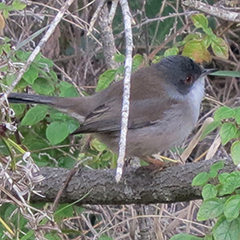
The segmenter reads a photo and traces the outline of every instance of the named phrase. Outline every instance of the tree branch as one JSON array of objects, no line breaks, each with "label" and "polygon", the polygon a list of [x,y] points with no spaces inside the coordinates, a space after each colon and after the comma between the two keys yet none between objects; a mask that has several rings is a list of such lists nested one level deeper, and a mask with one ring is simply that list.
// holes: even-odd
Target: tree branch
[{"label": "tree branch", "polygon": [[[155,173],[149,170],[142,168],[137,169],[133,168],[125,168],[122,179],[118,184],[114,179],[115,171],[114,169],[106,170],[93,170],[85,168],[80,169],[71,179],[66,189],[61,196],[60,202],[65,203],[71,203],[80,199],[79,204],[131,204],[135,203],[139,204],[162,203],[167,203],[183,201],[188,201],[201,198],[201,189],[191,186],[192,179],[199,173],[205,171],[209,171],[210,167],[216,160],[211,161],[210,160],[197,163],[188,163],[184,165],[180,165],[169,167],[162,171]],[[45,195],[45,199],[33,194],[30,201],[34,202],[53,202],[57,194],[60,187],[67,177],[70,170],[59,168],[41,168],[41,174],[46,178],[34,189]],[[223,171],[230,172],[235,170],[235,166],[230,160],[226,160]]]},{"label": "tree branch", "polygon": [[220,18],[224,20],[235,22],[240,22],[240,13],[231,11],[229,11],[229,9],[226,10],[222,8],[214,6],[209,5],[204,3],[200,1],[190,0],[185,0],[184,2],[183,0],[183,5],[187,6],[191,8],[195,9],[210,15],[213,16]]}]

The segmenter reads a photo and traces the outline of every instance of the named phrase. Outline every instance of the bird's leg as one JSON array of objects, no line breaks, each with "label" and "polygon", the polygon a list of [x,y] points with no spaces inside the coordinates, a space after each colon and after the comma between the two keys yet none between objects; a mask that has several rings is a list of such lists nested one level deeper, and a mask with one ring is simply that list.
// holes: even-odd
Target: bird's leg
[{"label": "bird's leg", "polygon": [[153,170],[159,170],[159,171],[165,168],[168,165],[165,162],[159,159],[154,158],[149,156],[147,156],[147,157],[143,159],[143,160],[149,164],[148,166],[144,166],[144,168],[147,168]]}]

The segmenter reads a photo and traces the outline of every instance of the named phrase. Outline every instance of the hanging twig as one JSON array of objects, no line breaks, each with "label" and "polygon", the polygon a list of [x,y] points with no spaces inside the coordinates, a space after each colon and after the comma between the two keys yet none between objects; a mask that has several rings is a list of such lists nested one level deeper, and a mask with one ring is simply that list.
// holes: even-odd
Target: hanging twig
[{"label": "hanging twig", "polygon": [[122,114],[121,129],[119,145],[119,152],[118,156],[116,174],[115,178],[117,182],[119,182],[121,178],[122,175],[124,162],[125,158],[126,144],[126,140],[128,125],[129,108],[130,90],[130,82],[132,66],[132,56],[133,42],[132,37],[131,20],[131,16],[127,0],[120,0],[120,4],[121,4],[124,22],[125,35],[126,45],[126,49],[125,70],[124,82],[123,97]]}]

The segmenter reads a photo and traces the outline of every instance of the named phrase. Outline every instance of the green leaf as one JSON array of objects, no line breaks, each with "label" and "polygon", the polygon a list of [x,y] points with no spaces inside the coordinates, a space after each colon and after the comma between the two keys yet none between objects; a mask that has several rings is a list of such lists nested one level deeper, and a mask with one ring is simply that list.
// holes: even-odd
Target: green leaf
[{"label": "green leaf", "polygon": [[70,118],[66,121],[68,129],[69,134],[74,132],[77,128],[79,128],[80,125],[78,120],[71,117],[68,117]]},{"label": "green leaf", "polygon": [[39,94],[45,95],[49,95],[54,92],[55,89],[52,83],[50,83],[47,79],[40,77],[38,78],[34,81],[34,82],[32,86],[36,93],[37,92]]},{"label": "green leaf", "polygon": [[216,56],[224,59],[228,59],[229,55],[228,54],[228,46],[225,41],[221,38],[217,38],[215,39],[214,37],[214,41],[213,39],[211,45],[213,51]]},{"label": "green leaf", "polygon": [[233,193],[235,189],[239,188],[240,186],[240,172],[236,171],[233,172],[227,175],[220,177],[222,178],[221,180],[222,186],[220,190],[219,191],[219,195],[222,196]]},{"label": "green leaf", "polygon": [[205,18],[204,14],[195,14],[197,15],[192,15],[191,18],[196,28],[202,28],[203,30],[208,28],[208,21],[206,17]]},{"label": "green leaf", "polygon": [[212,41],[211,37],[208,35],[207,35],[203,38],[203,42],[207,49],[209,47]]},{"label": "green leaf", "polygon": [[216,76],[220,76],[235,77],[240,77],[240,71],[219,71],[212,73],[209,75]]},{"label": "green leaf", "polygon": [[21,125],[31,125],[35,124],[39,122],[43,119],[44,119],[47,113],[47,111],[48,107],[43,105],[38,105],[36,106],[35,106],[28,111],[24,117],[21,122]]},{"label": "green leaf", "polygon": [[34,40],[33,39],[39,35],[49,27],[49,25],[48,25],[44,27],[43,27],[39,30],[31,35],[29,37],[18,43],[17,43],[15,51],[17,51],[21,48],[25,46],[30,42]]},{"label": "green leaf", "polygon": [[143,62],[144,61],[144,57],[142,55],[138,54],[136,54],[135,56],[134,54],[132,66],[132,70],[133,72],[137,70],[137,68],[138,70],[140,66]]},{"label": "green leaf", "polygon": [[164,56],[165,57],[172,56],[173,55],[177,55],[179,53],[179,49],[176,47],[172,47],[174,48],[170,48],[165,51]]},{"label": "green leaf", "polygon": [[181,234],[174,235],[171,239],[170,237],[170,240],[202,240],[203,238],[196,237],[191,235],[181,233]]},{"label": "green leaf", "polygon": [[208,184],[204,186],[202,192],[203,199],[206,200],[213,198],[215,198],[217,194],[217,191],[216,186],[215,186],[211,184]]},{"label": "green leaf", "polygon": [[71,84],[67,82],[61,81],[59,85],[60,92],[59,96],[62,97],[77,97],[79,96],[78,92],[75,87]]},{"label": "green leaf", "polygon": [[31,240],[33,235],[34,237],[34,230],[30,230],[26,233],[25,233],[23,237],[21,237],[21,240],[28,240],[30,238]]},{"label": "green leaf", "polygon": [[38,72],[37,68],[30,66],[30,68],[24,73],[23,78],[27,83],[32,84],[33,84],[35,80],[36,80],[38,76]]},{"label": "green leaf", "polygon": [[221,215],[223,211],[223,208],[225,201],[224,199],[214,198],[212,199],[205,200],[201,206],[197,215],[197,220],[200,221],[204,221],[210,219],[216,218],[217,217]]},{"label": "green leaf", "polygon": [[115,62],[119,63],[123,63],[125,60],[125,55],[121,54],[115,54],[114,59]]},{"label": "green leaf", "polygon": [[209,179],[209,174],[207,172],[204,172],[200,173],[196,176],[194,178],[192,182],[192,186],[201,186],[205,184],[206,184]]},{"label": "green leaf", "polygon": [[227,178],[230,174],[228,173],[224,173],[226,172],[219,174],[218,177],[219,182],[223,184]]},{"label": "green leaf", "polygon": [[220,129],[220,135],[222,142],[223,146],[224,145],[227,143],[236,136],[237,130],[238,130],[236,126],[235,125],[235,124],[227,122],[228,123],[223,123]]},{"label": "green leaf", "polygon": [[212,235],[205,235],[204,240],[214,240]]},{"label": "green leaf", "polygon": [[221,218],[220,218],[216,224],[213,229],[213,235],[215,240],[239,240],[240,238],[240,227],[239,229],[240,223],[240,219],[238,218],[230,222],[229,222],[223,217]]},{"label": "green leaf", "polygon": [[240,107],[236,108],[235,109],[235,120],[237,124],[240,124]]},{"label": "green leaf", "polygon": [[25,108],[26,110],[26,105],[24,104],[14,104],[10,106],[13,108],[13,109],[15,113],[15,114],[17,117],[22,116],[22,113],[23,115]]},{"label": "green leaf", "polygon": [[46,136],[48,140],[49,140],[52,145],[55,145],[61,142],[68,136],[69,132],[68,133],[68,128],[65,122],[60,122],[57,121],[53,122],[47,127],[46,132]]},{"label": "green leaf", "polygon": [[114,80],[117,70],[109,69],[110,70],[106,70],[103,74],[100,75],[98,83],[96,88],[96,92],[98,92],[102,90],[107,88]]},{"label": "green leaf", "polygon": [[101,240],[114,240],[112,238],[105,235],[100,235],[102,236],[98,239]]},{"label": "green leaf", "polygon": [[72,205],[68,204],[60,204],[57,209],[55,213],[54,214],[54,220],[58,222],[62,221],[62,219],[70,217],[73,217],[73,211],[74,213]]},{"label": "green leaf", "polygon": [[198,40],[194,39],[186,43],[183,50],[182,55],[185,56],[189,57],[195,60],[195,62],[200,63],[204,61],[208,62],[211,60],[211,56],[205,45],[203,40]]},{"label": "green leaf", "polygon": [[0,5],[0,10],[2,10],[6,8],[6,4],[1,2]]},{"label": "green leaf", "polygon": [[19,0],[14,0],[12,4],[13,9],[16,10],[23,10],[26,6],[26,4],[25,4]]},{"label": "green leaf", "polygon": [[225,106],[223,107],[221,107],[217,109],[214,113],[214,120],[217,121],[221,121],[221,120],[235,117],[235,110],[232,108]]},{"label": "green leaf", "polygon": [[91,147],[95,149],[100,152],[101,152],[107,149],[106,145],[102,143],[95,138],[95,140],[94,138],[91,142]]},{"label": "green leaf", "polygon": [[220,160],[222,161],[218,161],[218,162],[213,164],[210,168],[209,176],[212,178],[216,177],[219,170],[223,168],[224,166],[224,161]]},{"label": "green leaf", "polygon": [[231,149],[231,156],[235,165],[238,165],[240,162],[240,141],[236,141],[232,144]]},{"label": "green leaf", "polygon": [[231,221],[235,219],[239,216],[240,204],[240,195],[234,195],[236,196],[231,196],[226,202],[224,205],[224,214],[227,220],[227,221]]},{"label": "green leaf", "polygon": [[206,127],[202,133],[200,140],[201,141],[209,134],[212,132],[221,125],[221,122],[219,121],[214,121],[212,122],[206,126]]},{"label": "green leaf", "polygon": [[188,35],[184,38],[182,42],[180,42],[181,45],[185,45],[188,41],[195,39],[201,39],[201,33],[200,35],[197,31],[196,33],[191,34],[193,33],[186,34]]}]

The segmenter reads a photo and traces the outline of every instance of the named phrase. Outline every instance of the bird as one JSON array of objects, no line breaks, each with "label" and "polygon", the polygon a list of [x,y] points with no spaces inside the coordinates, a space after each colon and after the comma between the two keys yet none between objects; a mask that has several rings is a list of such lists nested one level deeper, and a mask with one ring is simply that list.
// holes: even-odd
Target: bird
[{"label": "bird", "polygon": [[[147,159],[153,155],[167,150],[182,143],[189,135],[196,125],[199,115],[201,102],[204,96],[204,80],[207,75],[217,70],[215,69],[204,69],[188,57],[178,55],[167,57],[155,64],[141,68],[131,74],[130,102],[128,128],[126,143],[126,157],[137,157],[149,162]],[[114,83],[102,91],[86,97],[76,97],[64,98],[53,96],[47,96],[22,93],[10,93],[8,99],[10,103],[41,104],[50,106],[77,119],[82,124],[73,134],[78,134],[91,133],[92,134],[114,152],[118,151],[119,140],[121,124],[121,116],[123,85],[123,80]]]}]

